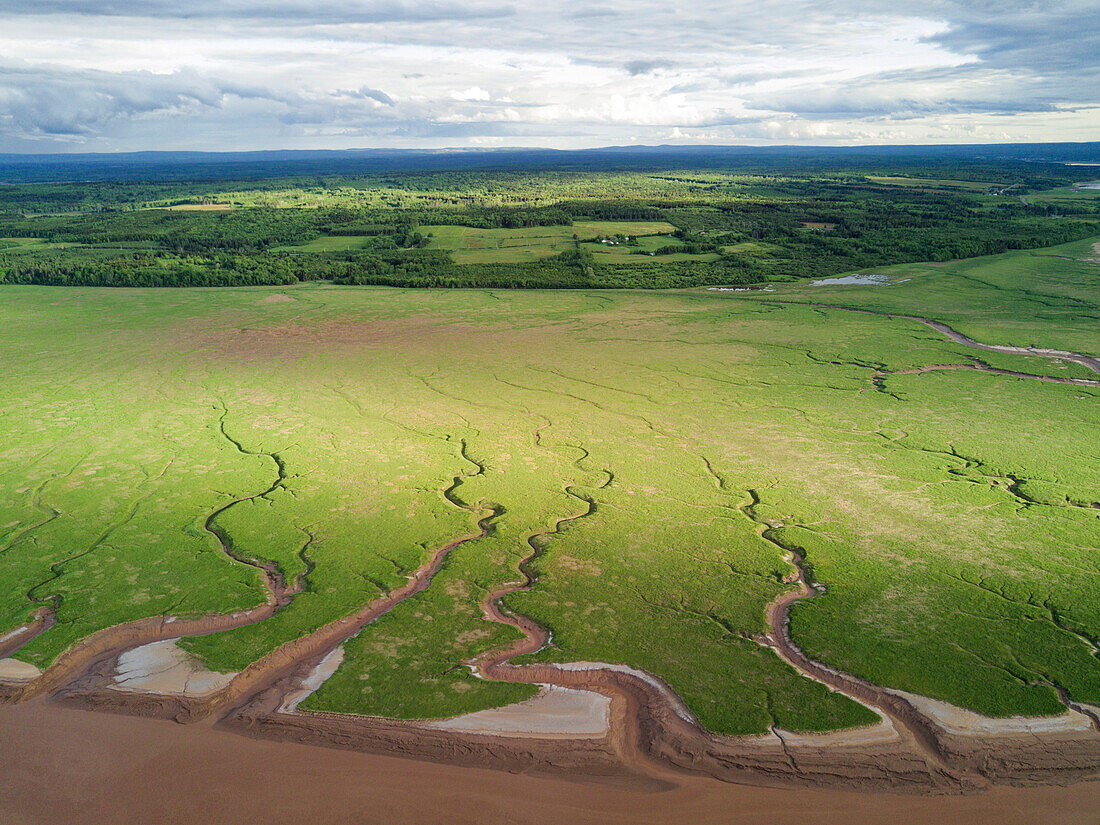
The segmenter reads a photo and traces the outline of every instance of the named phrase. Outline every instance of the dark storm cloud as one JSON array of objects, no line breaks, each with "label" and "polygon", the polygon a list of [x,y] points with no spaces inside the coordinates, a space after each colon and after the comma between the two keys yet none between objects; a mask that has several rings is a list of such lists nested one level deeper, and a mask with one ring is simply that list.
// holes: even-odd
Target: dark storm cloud
[{"label": "dark storm cloud", "polygon": [[948,15],[950,29],[929,39],[953,51],[976,54],[989,67],[1035,70],[1039,72],[1066,71],[1075,74],[1088,74],[1096,84],[1096,63],[1100,55],[1100,4],[1093,2],[1072,2],[1020,3],[1007,2],[995,4],[960,4]]},{"label": "dark storm cloud", "polygon": [[264,90],[235,83],[216,82],[190,71],[162,74],[143,72],[112,73],[93,70],[74,70],[61,68],[8,66],[0,65],[0,132],[22,136],[80,136],[94,133],[115,121],[135,118],[152,114],[220,107],[228,97],[259,99],[292,103],[293,99]]}]

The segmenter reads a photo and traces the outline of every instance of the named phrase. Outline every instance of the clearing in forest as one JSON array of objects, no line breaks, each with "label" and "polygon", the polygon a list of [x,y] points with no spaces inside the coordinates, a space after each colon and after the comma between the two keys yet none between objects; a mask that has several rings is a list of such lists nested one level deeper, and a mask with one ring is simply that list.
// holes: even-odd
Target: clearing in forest
[{"label": "clearing in forest", "polygon": [[[453,225],[431,225],[418,227],[418,232],[431,237],[428,248],[447,250],[458,264],[519,262],[529,261],[563,252],[574,247],[576,240],[584,241],[619,234],[635,237],[672,233],[677,228],[662,221],[577,221],[570,225],[540,226],[516,228],[482,228]],[[672,238],[664,238],[668,243],[675,243]]]}]

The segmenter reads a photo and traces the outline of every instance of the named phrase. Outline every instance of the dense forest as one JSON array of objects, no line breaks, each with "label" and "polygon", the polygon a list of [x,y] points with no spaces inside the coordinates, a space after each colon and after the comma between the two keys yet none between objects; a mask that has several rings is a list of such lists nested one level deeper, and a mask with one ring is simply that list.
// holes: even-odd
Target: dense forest
[{"label": "dense forest", "polygon": [[[1073,187],[1096,171],[1062,164],[948,157],[930,161],[911,158],[889,164],[876,157],[859,165],[779,166],[729,169],[586,169],[413,171],[298,176],[236,181],[102,181],[16,184],[0,187],[0,283],[118,286],[235,286],[330,280],[337,283],[437,287],[676,287],[717,284],[745,284],[823,276],[875,266],[923,260],[946,260],[1056,244],[1100,233],[1100,196]],[[572,248],[545,250],[536,260],[462,261],[433,242],[428,227],[452,226],[499,230],[558,227],[593,221],[656,222],[675,230],[645,249],[621,256],[593,255],[578,235]]]}]

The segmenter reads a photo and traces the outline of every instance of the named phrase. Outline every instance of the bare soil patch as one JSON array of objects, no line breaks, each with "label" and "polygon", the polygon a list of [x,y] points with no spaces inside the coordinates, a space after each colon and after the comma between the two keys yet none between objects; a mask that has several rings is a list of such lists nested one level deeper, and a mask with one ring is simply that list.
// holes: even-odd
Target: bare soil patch
[{"label": "bare soil patch", "polygon": [[29,682],[41,675],[42,671],[32,664],[12,658],[0,659],[0,680],[11,682]]},{"label": "bare soil patch", "polygon": [[609,728],[611,699],[596,692],[549,686],[545,686],[531,699],[511,705],[470,714],[429,724],[430,727],[446,730],[503,735],[534,735],[605,736]]},{"label": "bare soil patch", "polygon": [[236,673],[219,673],[205,669],[185,651],[178,647],[176,638],[148,644],[126,651],[118,657],[117,672],[114,677],[112,688],[118,690],[198,697],[206,696],[227,686]]}]

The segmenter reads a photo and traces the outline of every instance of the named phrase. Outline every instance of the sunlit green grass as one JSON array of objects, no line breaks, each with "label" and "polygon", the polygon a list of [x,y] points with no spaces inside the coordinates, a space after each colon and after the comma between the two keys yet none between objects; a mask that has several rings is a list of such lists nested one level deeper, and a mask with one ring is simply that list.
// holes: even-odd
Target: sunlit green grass
[{"label": "sunlit green grass", "polygon": [[603,236],[612,236],[618,233],[634,237],[672,233],[676,227],[662,221],[577,221],[570,225],[525,227],[511,229],[495,228],[491,229],[452,225],[432,225],[419,227],[418,231],[430,237],[429,248],[448,250],[457,263],[508,263],[529,261],[563,252],[574,247],[576,240],[584,241]]},{"label": "sunlit green grass", "polygon": [[1097,332],[1100,319],[1100,253],[1097,248],[1099,237],[1053,247],[936,264],[911,264],[865,270],[887,276],[889,285],[813,285],[807,282],[776,285],[771,292],[752,293],[749,297],[835,304],[876,311],[935,317],[976,340],[990,343],[1057,348],[1096,354],[1100,349]]},{"label": "sunlit green grass", "polygon": [[314,239],[306,243],[297,245],[276,247],[273,251],[290,251],[315,253],[332,252],[343,252],[367,248],[373,239],[369,236],[337,235],[326,235]]},{"label": "sunlit green grass", "polygon": [[[866,710],[800,676],[752,639],[764,630],[764,606],[787,587],[784,548],[800,547],[826,594],[793,610],[793,635],[815,658],[886,685],[927,694],[993,715],[1059,712],[1054,683],[1082,702],[1100,702],[1100,668],[1085,639],[1100,636],[1100,494],[1097,390],[967,371],[890,374],[927,365],[982,361],[1025,371],[1058,368],[1032,357],[983,353],[957,345],[916,321],[776,301],[817,301],[941,318],[980,340],[1088,349],[1089,281],[1096,269],[1073,247],[898,271],[913,280],[887,287],[778,287],[771,293],[414,291],[311,285],[284,289],[190,290],[4,289],[0,301],[0,354],[11,376],[0,418],[0,578],[0,633],[21,623],[46,599],[57,598],[60,623],[18,654],[43,667],[82,634],[131,618],[245,609],[265,599],[256,569],[226,557],[203,524],[213,511],[242,498],[215,519],[239,558],[270,560],[306,590],[272,620],[186,642],[212,668],[229,671],[394,589],[434,551],[491,515],[489,535],[458,546],[428,590],[402,604],[346,644],[346,661],[307,706],[410,718],[451,715],[520,699],[531,689],[474,679],[464,661],[515,638],[515,630],[485,621],[480,606],[487,592],[522,577],[517,563],[539,546],[537,587],[506,602],[553,630],[544,661],[606,661],[644,668],[664,678],[713,731],[742,734],[779,727],[815,731],[871,722]],[[278,479],[274,455],[286,466],[284,484],[259,498]]]}]

